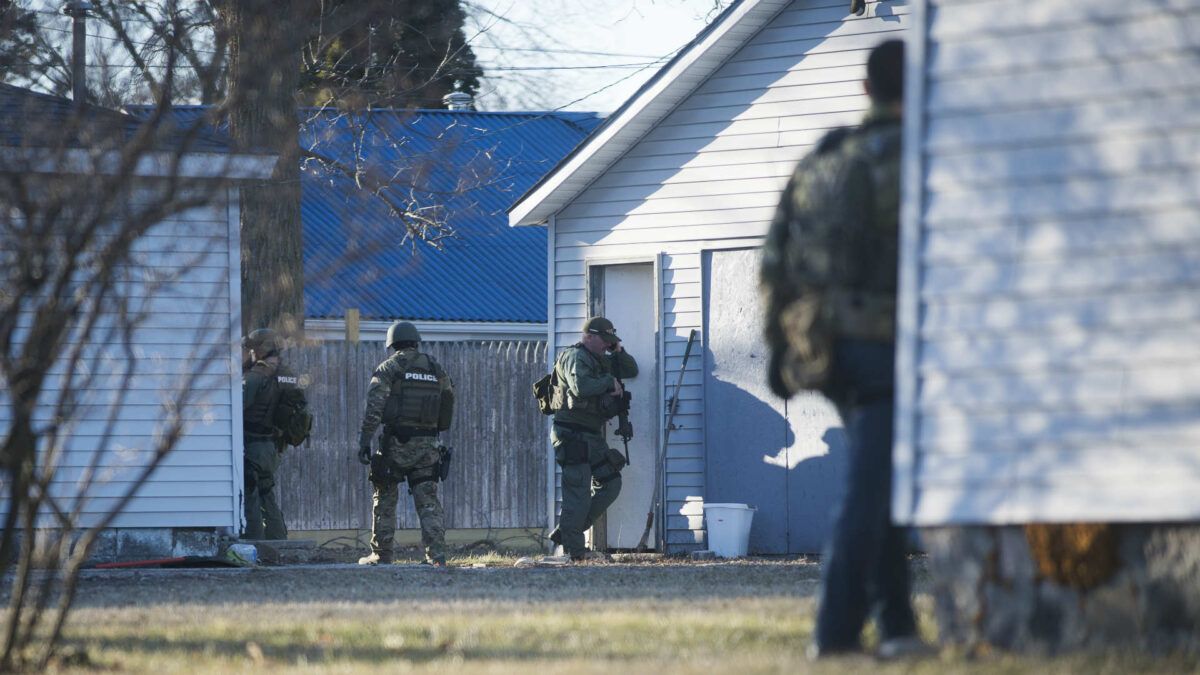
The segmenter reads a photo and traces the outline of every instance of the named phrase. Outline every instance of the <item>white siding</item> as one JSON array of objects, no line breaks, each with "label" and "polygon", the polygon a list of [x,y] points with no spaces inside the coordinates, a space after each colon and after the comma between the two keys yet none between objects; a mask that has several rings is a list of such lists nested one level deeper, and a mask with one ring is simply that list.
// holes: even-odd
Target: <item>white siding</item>
[{"label": "white siding", "polygon": [[[702,251],[760,245],[784,185],[797,160],[829,129],[858,122],[867,103],[861,86],[868,49],[907,25],[907,2],[872,2],[865,17],[848,16],[844,0],[797,1],[790,4],[621,158],[553,218],[551,239],[553,272],[550,357],[576,341],[586,310],[585,260],[660,257],[661,275],[661,408],[665,413],[690,329],[703,330]],[[666,544],[693,543],[700,519],[681,516],[686,498],[704,495],[703,360],[703,345],[697,344],[688,365],[667,456],[666,487]]]},{"label": "white siding", "polygon": [[[180,412],[187,423],[183,437],[114,523],[114,527],[237,527],[240,516],[241,395],[235,353],[240,311],[236,190],[220,203],[179,214],[159,224],[134,245],[134,262],[121,270],[126,279],[117,285],[119,295],[128,300],[128,311],[147,313],[127,342],[120,341],[119,330],[124,324],[109,313],[101,316],[80,366],[68,384],[61,361],[51,372],[34,425],[43,426],[53,419],[53,405],[68,386],[79,405],[60,434],[59,468],[50,493],[69,500],[79,493],[81,478],[94,476],[81,517],[85,526],[114,505],[152,453],[157,436],[183,388],[193,390]],[[9,407],[0,391],[0,428],[8,424]],[[19,322],[28,325],[30,316],[21,316]]]},{"label": "white siding", "polygon": [[1071,521],[1190,520],[1200,517],[1200,462],[1195,461],[1200,432],[1200,198],[1200,0],[1170,0],[1152,3],[1105,0],[1082,4],[1061,0],[922,1],[914,4],[918,20],[909,80],[907,147],[899,418],[897,430],[896,518],[917,524]]}]

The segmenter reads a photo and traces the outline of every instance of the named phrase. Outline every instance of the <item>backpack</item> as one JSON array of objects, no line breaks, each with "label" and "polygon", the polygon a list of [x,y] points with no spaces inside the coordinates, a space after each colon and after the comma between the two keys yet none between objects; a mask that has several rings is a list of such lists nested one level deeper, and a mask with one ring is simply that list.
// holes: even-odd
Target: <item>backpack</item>
[{"label": "backpack", "polygon": [[300,446],[309,438],[313,423],[313,416],[307,411],[307,400],[303,389],[299,385],[298,376],[277,375],[276,379],[279,391],[275,406],[270,415],[271,423],[278,431],[280,438],[290,446]]}]

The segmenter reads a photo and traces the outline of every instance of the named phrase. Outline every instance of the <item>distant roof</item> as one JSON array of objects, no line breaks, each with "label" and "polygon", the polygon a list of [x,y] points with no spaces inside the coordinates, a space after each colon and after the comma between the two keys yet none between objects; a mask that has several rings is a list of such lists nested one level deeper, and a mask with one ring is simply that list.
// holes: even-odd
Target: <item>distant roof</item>
[{"label": "distant roof", "polygon": [[364,195],[349,175],[329,171],[318,162],[305,164],[303,206],[306,315],[311,318],[341,318],[347,308],[359,308],[362,319],[394,319],[511,322],[545,322],[547,309],[546,230],[508,227],[507,208],[602,122],[594,113],[415,110],[378,110],[352,116],[321,114],[301,125],[301,143],[353,166],[356,155],[376,174],[393,177],[408,205],[445,221],[456,233],[456,238],[444,240],[442,251],[422,242],[402,242],[404,231],[383,200]]},{"label": "distant roof", "polygon": [[[141,129],[154,109],[148,106],[141,110],[142,114],[136,115],[92,105],[86,105],[78,127],[72,127],[71,123],[75,117],[75,103],[68,99],[0,83],[0,146],[40,148],[61,145],[71,148],[94,144],[105,139],[116,141],[115,133],[127,140]],[[172,115],[163,127],[155,146],[158,150],[185,149],[189,152],[207,152],[224,153],[230,150],[228,138],[206,126],[193,124],[181,124]],[[65,131],[71,134],[66,138],[59,136]]]},{"label": "distant roof", "polygon": [[[347,309],[358,308],[362,320],[394,320],[544,323],[547,311],[546,230],[539,228],[509,228],[506,209],[604,121],[595,113],[565,112],[485,112],[438,110],[380,109],[351,113],[332,110],[301,109],[301,147],[338,162],[338,170],[318,161],[304,162],[302,207],[305,283],[305,315],[311,319],[342,318]],[[354,170],[361,170],[360,177],[386,177],[392,186],[393,202],[445,221],[455,232],[455,238],[443,240],[441,251],[423,242],[404,241],[405,231],[384,200],[357,186]],[[172,112],[184,125],[200,121],[207,108],[180,106]]]}]

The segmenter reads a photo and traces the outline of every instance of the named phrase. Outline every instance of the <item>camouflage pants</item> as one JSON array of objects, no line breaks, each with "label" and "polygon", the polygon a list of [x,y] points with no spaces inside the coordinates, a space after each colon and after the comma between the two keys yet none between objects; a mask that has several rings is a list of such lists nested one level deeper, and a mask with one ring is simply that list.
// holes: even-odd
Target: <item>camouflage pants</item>
[{"label": "camouflage pants", "polygon": [[274,497],[275,475],[279,467],[281,456],[274,442],[268,439],[246,439],[244,450],[244,500],[245,528],[243,537],[247,539],[260,539],[279,540],[287,538],[287,532],[282,513]]},{"label": "camouflage pants", "polygon": [[388,468],[387,475],[381,476],[372,471],[371,481],[374,488],[373,505],[372,550],[377,553],[391,552],[394,545],[400,482],[407,479],[421,527],[422,542],[428,563],[445,556],[445,535],[444,512],[437,495],[436,464],[440,458],[435,437],[418,437],[404,443],[383,441],[380,451]]}]

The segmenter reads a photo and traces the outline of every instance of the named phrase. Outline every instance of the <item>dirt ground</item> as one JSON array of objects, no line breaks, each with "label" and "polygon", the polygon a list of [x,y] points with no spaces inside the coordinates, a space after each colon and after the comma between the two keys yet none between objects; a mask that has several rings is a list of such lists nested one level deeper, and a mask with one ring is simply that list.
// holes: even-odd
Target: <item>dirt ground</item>
[{"label": "dirt ground", "polygon": [[75,607],[93,608],[185,604],[217,605],[253,601],[271,603],[391,603],[444,604],[468,601],[569,601],[584,597],[594,600],[629,600],[678,598],[811,597],[819,580],[819,564],[802,558],[789,560],[753,559],[730,562],[694,563],[678,559],[635,563],[578,563],[563,567],[513,567],[511,562],[489,562],[485,568],[454,565],[444,571],[413,563],[365,567],[347,563],[244,568],[83,570]]}]

